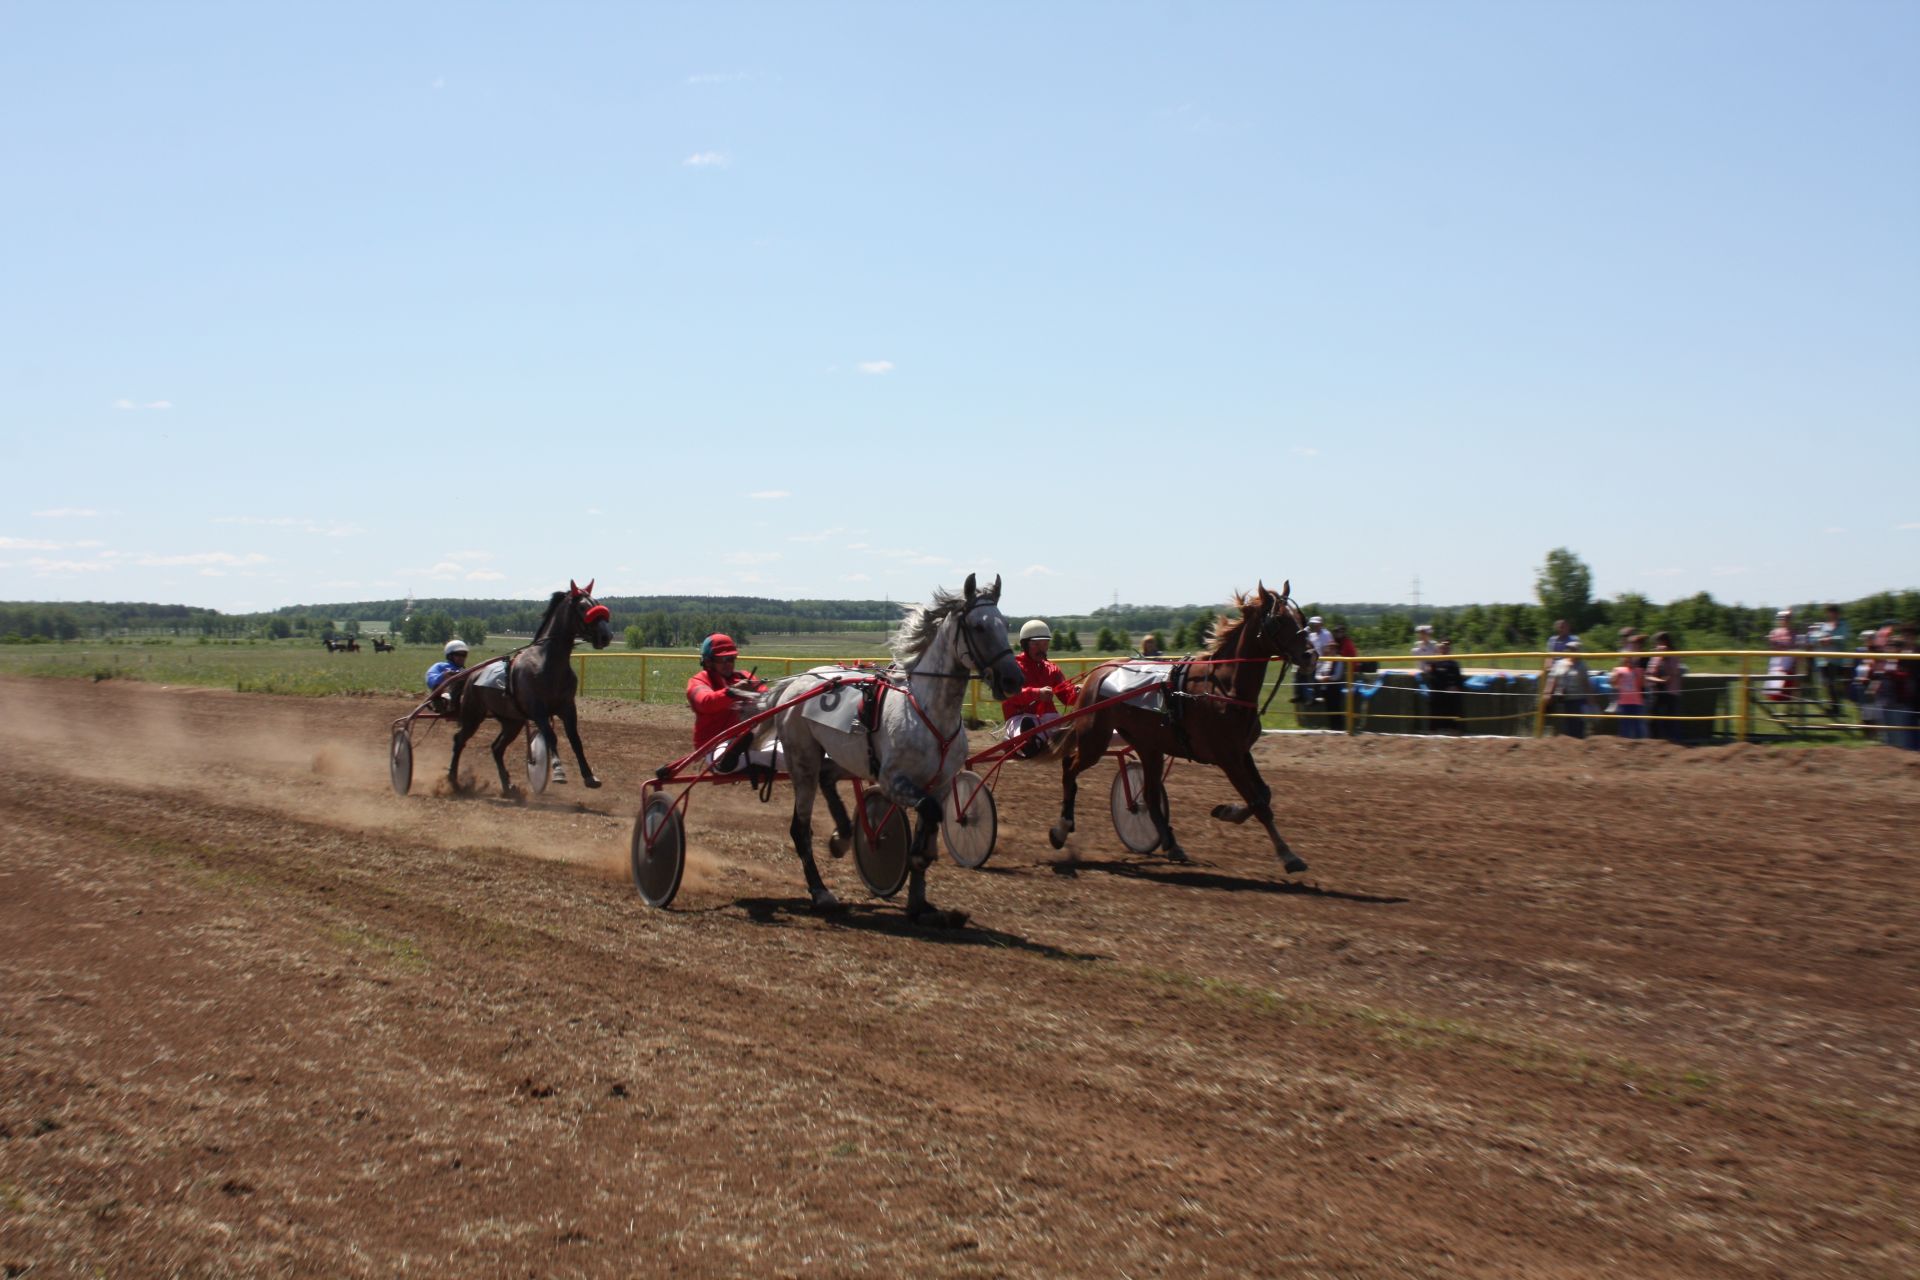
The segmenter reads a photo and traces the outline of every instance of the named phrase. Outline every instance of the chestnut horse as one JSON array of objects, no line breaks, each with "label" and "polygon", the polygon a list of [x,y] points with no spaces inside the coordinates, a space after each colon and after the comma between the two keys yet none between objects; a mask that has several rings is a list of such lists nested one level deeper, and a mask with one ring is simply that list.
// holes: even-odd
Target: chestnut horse
[{"label": "chestnut horse", "polygon": [[[1315,657],[1300,609],[1289,597],[1290,580],[1277,595],[1260,585],[1255,593],[1233,597],[1240,617],[1220,620],[1207,647],[1197,658],[1169,663],[1164,711],[1122,702],[1068,719],[1050,751],[1063,761],[1063,799],[1060,817],[1048,833],[1052,846],[1062,849],[1073,830],[1077,776],[1102,759],[1116,731],[1138,752],[1144,772],[1146,806],[1159,833],[1161,848],[1172,862],[1189,861],[1172,832],[1164,783],[1164,761],[1168,756],[1213,764],[1222,769],[1246,803],[1215,806],[1213,817],[1237,824],[1258,817],[1288,873],[1304,872],[1308,864],[1292,851],[1275,826],[1270,805],[1271,791],[1259,774],[1250,750],[1261,734],[1258,698],[1271,660],[1290,663],[1309,671]],[[1081,677],[1076,706],[1088,707],[1102,700],[1101,682],[1121,661],[1097,665]]]}]

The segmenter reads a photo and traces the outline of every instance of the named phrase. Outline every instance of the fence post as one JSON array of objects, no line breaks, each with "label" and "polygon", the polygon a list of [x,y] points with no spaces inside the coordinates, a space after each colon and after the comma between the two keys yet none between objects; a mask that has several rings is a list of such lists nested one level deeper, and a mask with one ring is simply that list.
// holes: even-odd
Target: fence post
[{"label": "fence post", "polygon": [[1548,677],[1552,656],[1549,652],[1547,666],[1543,666],[1537,682],[1538,695],[1535,716],[1534,735],[1537,739],[1545,736],[1549,702],[1549,684]]},{"label": "fence post", "polygon": [[644,703],[647,699],[647,688],[648,668],[652,658],[651,654],[643,652],[640,656],[641,666],[639,685],[639,699]]},{"label": "fence post", "polygon": [[1739,698],[1736,722],[1737,741],[1744,742],[1748,741],[1751,711],[1750,700],[1750,655],[1744,652],[1740,656],[1740,667],[1738,683]]}]

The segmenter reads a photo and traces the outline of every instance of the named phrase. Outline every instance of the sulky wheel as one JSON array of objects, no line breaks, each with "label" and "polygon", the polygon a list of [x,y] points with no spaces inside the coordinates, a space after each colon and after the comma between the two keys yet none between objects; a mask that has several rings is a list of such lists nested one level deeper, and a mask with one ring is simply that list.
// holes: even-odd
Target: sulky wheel
[{"label": "sulky wheel", "polygon": [[997,807],[993,794],[981,776],[969,770],[961,770],[955,777],[943,798],[941,831],[943,843],[954,862],[967,869],[977,869],[985,865],[993,853],[997,839]]},{"label": "sulky wheel", "polygon": [[409,793],[412,779],[413,767],[413,753],[410,735],[403,729],[396,729],[391,738],[389,768],[391,784],[397,795],[404,797]]},{"label": "sulky wheel", "polygon": [[529,790],[534,795],[543,794],[552,779],[552,761],[543,735],[530,725],[527,730],[526,773]]},{"label": "sulky wheel", "polygon": [[[1134,854],[1147,854],[1159,847],[1161,839],[1159,828],[1147,806],[1145,790],[1145,769],[1138,760],[1123,761],[1112,786],[1110,805],[1114,828],[1123,845]],[[1166,808],[1163,794],[1163,817]],[[1129,787],[1133,800],[1129,804]]]},{"label": "sulky wheel", "polygon": [[656,795],[637,817],[631,844],[631,874],[637,890],[648,904],[657,908],[666,908],[676,896],[685,868],[684,836],[680,816],[671,800],[663,795]]},{"label": "sulky wheel", "polygon": [[[908,856],[911,840],[909,825],[905,813],[878,790],[867,790],[861,800],[864,820],[854,823],[854,842],[855,860],[860,877],[871,893],[880,898],[892,898],[907,880],[909,868]],[[867,831],[871,826],[875,838],[869,842]]]}]

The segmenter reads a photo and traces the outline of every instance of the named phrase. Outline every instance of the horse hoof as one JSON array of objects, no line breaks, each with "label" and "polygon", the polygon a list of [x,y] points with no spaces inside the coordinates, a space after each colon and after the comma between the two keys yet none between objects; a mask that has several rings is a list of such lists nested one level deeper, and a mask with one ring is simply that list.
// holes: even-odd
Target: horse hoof
[{"label": "horse hoof", "polygon": [[1291,874],[1300,874],[1309,870],[1309,864],[1297,855],[1289,853],[1283,860],[1284,869]]},{"label": "horse hoof", "polygon": [[830,856],[836,859],[843,858],[847,852],[851,842],[850,836],[835,834],[829,838],[828,845]]},{"label": "horse hoof", "polygon": [[1060,826],[1056,825],[1049,829],[1048,838],[1052,847],[1057,850],[1065,847],[1067,835]]},{"label": "horse hoof", "polygon": [[837,914],[845,911],[845,907],[830,890],[823,888],[811,893],[811,909],[817,914]]},{"label": "horse hoof", "polygon": [[942,910],[929,906],[916,913],[909,913],[909,921],[926,928],[951,929],[963,927],[969,919],[968,912],[957,910]]},{"label": "horse hoof", "polygon": [[1222,803],[1214,807],[1211,811],[1211,817],[1221,821],[1236,824],[1244,823],[1251,814],[1251,810],[1243,806]]},{"label": "horse hoof", "polygon": [[1165,856],[1169,862],[1179,864],[1189,864],[1191,859],[1182,848],[1177,846],[1167,850]]},{"label": "horse hoof", "polygon": [[594,777],[588,777],[583,780],[586,787],[590,789],[600,789],[603,785],[602,781]]}]

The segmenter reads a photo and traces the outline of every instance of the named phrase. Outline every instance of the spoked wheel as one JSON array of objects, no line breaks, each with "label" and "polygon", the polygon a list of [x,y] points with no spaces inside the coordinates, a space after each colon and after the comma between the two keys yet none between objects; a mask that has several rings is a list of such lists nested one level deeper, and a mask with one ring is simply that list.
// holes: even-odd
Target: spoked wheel
[{"label": "spoked wheel", "polygon": [[413,753],[410,735],[403,729],[395,729],[390,744],[390,780],[395,793],[403,797],[409,793],[412,779],[413,767]]},{"label": "spoked wheel", "polygon": [[663,909],[670,904],[680,887],[685,865],[684,835],[680,817],[671,799],[657,794],[645,807],[637,818],[631,843],[631,874],[637,890],[650,906]]},{"label": "spoked wheel", "polygon": [[526,771],[528,786],[531,793],[537,795],[544,793],[552,778],[552,761],[543,735],[531,726],[527,729]]},{"label": "spoked wheel", "polygon": [[[1134,854],[1149,854],[1159,847],[1161,837],[1158,825],[1148,807],[1145,791],[1145,769],[1138,760],[1124,761],[1112,784],[1110,806],[1114,828],[1124,847]],[[1167,807],[1164,790],[1162,795],[1161,818],[1165,819]]]},{"label": "spoked wheel", "polygon": [[974,869],[984,866],[993,853],[997,839],[997,806],[993,795],[981,776],[969,770],[961,770],[955,777],[943,798],[941,833],[944,845],[954,862],[965,868]]},{"label": "spoked wheel", "polygon": [[[864,793],[861,804],[865,821],[854,823],[854,842],[855,860],[860,877],[872,894],[883,899],[894,897],[906,881],[909,869],[908,859],[911,837],[906,815],[881,792],[871,789]],[[866,831],[873,828],[874,837],[871,842]]]}]

